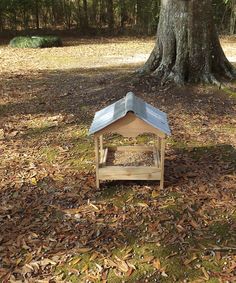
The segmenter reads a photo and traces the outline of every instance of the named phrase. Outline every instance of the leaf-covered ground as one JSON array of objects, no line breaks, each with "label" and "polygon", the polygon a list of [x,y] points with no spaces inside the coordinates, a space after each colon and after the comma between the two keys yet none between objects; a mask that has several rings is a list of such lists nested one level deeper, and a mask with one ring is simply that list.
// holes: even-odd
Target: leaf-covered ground
[{"label": "leaf-covered ground", "polygon": [[[121,39],[110,39],[66,41],[66,46],[58,49],[26,50],[11,49],[5,46],[0,47],[0,177],[1,181],[0,198],[0,282],[139,282],[236,282],[236,93],[227,88],[219,90],[215,87],[199,86],[179,88],[172,86],[160,86],[151,79],[138,80],[131,74],[152,49],[154,39]],[[153,105],[168,113],[172,134],[167,143],[165,174],[165,189],[160,191],[158,182],[104,182],[99,190],[95,189],[94,155],[93,140],[87,134],[94,112],[124,96],[130,90]],[[231,60],[236,54],[236,43],[234,37],[221,41]],[[109,143],[131,143],[128,139],[109,139]],[[152,143],[146,136],[137,138],[137,143]]]}]

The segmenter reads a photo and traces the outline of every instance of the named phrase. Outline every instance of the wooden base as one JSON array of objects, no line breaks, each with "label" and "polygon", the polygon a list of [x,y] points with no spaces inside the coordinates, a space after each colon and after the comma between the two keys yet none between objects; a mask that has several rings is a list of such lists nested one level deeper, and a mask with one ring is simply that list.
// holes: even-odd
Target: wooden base
[{"label": "wooden base", "polygon": [[[96,171],[97,186],[99,189],[99,181],[102,180],[156,180],[160,181],[160,185],[161,189],[163,188],[164,168],[164,164],[161,163],[164,162],[164,158],[161,158],[161,150],[155,146],[152,147],[148,146],[118,146],[120,147],[101,148],[99,162],[97,162]],[[140,152],[152,152],[154,157],[152,166],[107,166],[107,159],[109,152],[115,152],[113,151]],[[95,145],[98,146],[98,141]],[[98,155],[98,148],[96,151]]]},{"label": "wooden base", "polygon": [[157,167],[147,167],[143,166],[137,167],[133,167],[107,166],[103,167],[105,168],[100,168],[99,171],[99,179],[102,180],[160,180],[161,178],[161,170],[156,168]]}]

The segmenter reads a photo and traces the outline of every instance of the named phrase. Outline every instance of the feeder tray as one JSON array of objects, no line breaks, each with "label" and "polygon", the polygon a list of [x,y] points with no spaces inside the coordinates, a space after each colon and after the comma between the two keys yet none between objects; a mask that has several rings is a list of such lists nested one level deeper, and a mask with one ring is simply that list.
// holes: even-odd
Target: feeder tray
[{"label": "feeder tray", "polygon": [[151,151],[130,151],[122,150],[117,150],[117,148],[109,148],[108,150],[108,154],[107,159],[105,165],[108,166],[143,166],[150,167],[155,165],[155,160],[154,158],[155,154]]}]

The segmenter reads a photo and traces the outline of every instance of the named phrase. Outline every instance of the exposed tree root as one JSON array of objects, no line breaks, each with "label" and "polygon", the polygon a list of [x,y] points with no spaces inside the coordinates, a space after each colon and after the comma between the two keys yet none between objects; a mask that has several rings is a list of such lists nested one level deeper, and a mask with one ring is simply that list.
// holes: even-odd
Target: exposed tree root
[{"label": "exposed tree root", "polygon": [[[150,56],[145,64],[136,73],[140,76],[150,75],[158,80],[162,85],[168,82],[173,82],[178,85],[183,85],[186,83],[194,83],[213,84],[221,87],[223,83],[221,81],[227,79],[231,80],[236,78],[236,70],[227,59],[222,49],[216,29],[214,25],[213,19],[212,2],[207,0],[195,1],[163,0],[158,27],[156,44]],[[200,14],[205,20],[196,20]]]},{"label": "exposed tree root", "polygon": [[201,79],[200,77],[200,82],[207,84],[212,84],[218,86],[220,89],[222,84],[219,80],[218,81],[213,73],[205,73],[207,74],[203,74],[202,77]]},{"label": "exposed tree root", "polygon": [[[223,81],[220,80],[216,78],[215,74],[212,72],[208,72],[204,73],[199,76],[195,76],[193,79],[189,80],[188,76],[184,77],[183,72],[174,67],[171,68],[171,67],[162,63],[153,71],[150,68],[148,64],[146,64],[141,68],[137,70],[136,69],[136,74],[140,77],[147,75],[149,75],[154,78],[159,79],[157,80],[161,82],[161,86],[169,82],[173,82],[178,85],[182,86],[187,83],[191,83],[191,82],[195,83],[212,84],[218,86],[220,89],[222,85],[224,85]],[[218,65],[218,69],[220,69],[220,74],[218,77],[226,78],[230,80],[236,79],[236,70],[229,62],[225,62],[219,66]]]}]

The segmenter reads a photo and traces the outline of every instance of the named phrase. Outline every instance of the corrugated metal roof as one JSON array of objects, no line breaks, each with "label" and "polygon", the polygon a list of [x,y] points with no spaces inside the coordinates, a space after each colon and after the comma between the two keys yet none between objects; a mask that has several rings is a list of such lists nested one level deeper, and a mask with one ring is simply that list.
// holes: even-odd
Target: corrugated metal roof
[{"label": "corrugated metal roof", "polygon": [[172,135],[168,124],[167,117],[166,113],[163,112],[152,106],[141,99],[137,97],[130,91],[126,96],[113,104],[97,112],[96,113],[93,121],[89,131],[89,135],[96,133],[120,119],[126,116],[127,112],[133,112],[136,116],[155,128],[158,129],[168,135]]}]

